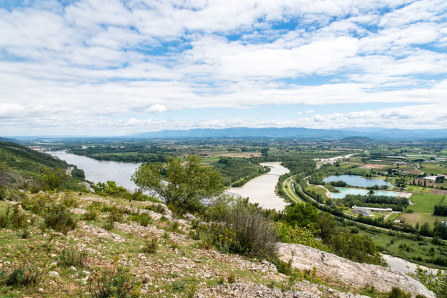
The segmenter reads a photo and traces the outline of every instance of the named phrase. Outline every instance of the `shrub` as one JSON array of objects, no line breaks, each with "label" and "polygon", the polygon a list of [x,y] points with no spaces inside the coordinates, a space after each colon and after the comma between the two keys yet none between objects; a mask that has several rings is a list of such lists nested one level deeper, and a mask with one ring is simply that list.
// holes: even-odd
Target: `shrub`
[{"label": "shrub", "polygon": [[131,217],[131,221],[132,220],[139,223],[142,226],[146,227],[150,224],[152,223],[152,219],[150,215],[147,213],[142,213],[140,214],[134,215]]},{"label": "shrub", "polygon": [[262,210],[255,205],[251,204],[245,199],[243,200],[239,199],[235,200],[223,198],[218,200],[207,212],[207,218],[219,224],[212,224],[208,231],[213,235],[213,244],[217,246],[221,251],[245,254],[255,256],[266,257],[275,255],[276,249],[275,249],[277,234],[273,222],[264,217]]},{"label": "shrub", "polygon": [[88,206],[87,209],[87,211],[84,215],[83,213],[82,219],[87,220],[95,221],[97,218],[99,214],[99,204],[96,202],[94,202]]},{"label": "shrub", "polygon": [[63,205],[58,205],[60,206],[55,206],[47,208],[48,212],[44,219],[45,226],[59,232],[65,234],[69,231],[75,229],[77,223],[75,219],[73,218],[73,214],[68,211]]},{"label": "shrub", "polygon": [[185,290],[186,286],[186,284],[184,282],[180,281],[175,281],[172,283],[172,287],[173,291],[179,292],[183,292]]},{"label": "shrub", "polygon": [[33,285],[37,283],[37,279],[36,275],[32,272],[30,272],[22,268],[17,268],[12,271],[9,275],[6,281],[6,285],[9,286],[24,286]]},{"label": "shrub", "polygon": [[0,228],[10,228],[17,229],[24,228],[28,225],[26,213],[22,211],[22,208],[20,204],[16,204],[16,205],[8,207],[4,214],[0,214]]},{"label": "shrub", "polygon": [[116,259],[114,266],[114,270],[107,272],[96,272],[88,278],[88,282],[89,292],[91,296],[96,298],[115,297],[137,297],[141,294],[137,287],[138,285],[133,273],[131,272],[131,268],[126,266],[119,266]]},{"label": "shrub", "polygon": [[33,286],[37,286],[41,281],[44,276],[50,271],[52,267],[39,268],[35,259],[28,259],[22,256],[22,264],[12,270],[7,277],[5,282],[6,286],[10,286],[14,287],[23,286],[28,287]]},{"label": "shrub", "polygon": [[79,206],[79,202],[74,198],[71,198],[69,194],[67,193],[66,192],[62,200],[62,204],[68,208],[75,208]]},{"label": "shrub", "polygon": [[145,240],[145,244],[143,247],[142,251],[145,253],[156,253],[158,248],[159,243],[159,239],[154,237],[155,238],[147,239]]},{"label": "shrub", "polygon": [[227,281],[229,282],[227,283],[235,283],[236,281],[236,277],[234,273],[235,272],[231,272],[228,277]]},{"label": "shrub", "polygon": [[408,293],[396,287],[393,287],[391,291],[389,292],[388,297],[391,298],[410,298],[412,297],[411,293]]},{"label": "shrub", "polygon": [[106,210],[110,212],[107,219],[108,220],[112,222],[122,222],[123,220],[123,214],[126,212],[115,205],[111,206],[113,207],[104,207],[100,210]]},{"label": "shrub", "polygon": [[68,267],[72,266],[79,267],[86,267],[86,263],[87,253],[84,251],[79,251],[74,247],[69,247],[63,249],[59,257],[60,265]]},{"label": "shrub", "polygon": [[179,226],[180,226],[178,222],[177,221],[173,221],[168,228],[168,230],[172,232],[177,233],[179,232]]},{"label": "shrub", "polygon": [[23,229],[21,236],[22,239],[27,239],[29,238],[31,234],[28,228],[25,226]]}]

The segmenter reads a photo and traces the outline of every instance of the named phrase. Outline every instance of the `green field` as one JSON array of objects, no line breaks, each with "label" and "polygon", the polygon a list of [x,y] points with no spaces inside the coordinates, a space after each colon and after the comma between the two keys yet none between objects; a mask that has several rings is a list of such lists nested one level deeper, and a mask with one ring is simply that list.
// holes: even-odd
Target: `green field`
[{"label": "green field", "polygon": [[408,207],[415,212],[424,213],[429,213],[429,214],[433,213],[434,207],[436,205],[440,202],[443,196],[444,195],[425,193],[427,192],[422,192],[424,193],[415,193],[410,199],[411,201],[415,203],[415,205],[412,205]]},{"label": "green field", "polygon": [[327,192],[325,188],[320,187],[316,185],[310,185],[312,184],[308,185],[307,190],[313,191],[315,193],[321,195],[322,198],[326,201],[328,199],[327,194]]},{"label": "green field", "polygon": [[447,174],[447,170],[446,163],[423,163],[421,164],[422,168],[420,170],[426,173],[428,174],[426,175],[437,174],[442,174],[446,175]]},{"label": "green field", "polygon": [[385,233],[365,231],[361,230],[360,234],[369,236],[377,246],[381,248],[383,253],[405,258],[405,259],[420,263],[425,263],[431,267],[437,267],[428,261],[437,256],[447,256],[447,247],[445,246],[435,245],[428,241],[424,240],[414,240],[398,235],[389,235]]}]

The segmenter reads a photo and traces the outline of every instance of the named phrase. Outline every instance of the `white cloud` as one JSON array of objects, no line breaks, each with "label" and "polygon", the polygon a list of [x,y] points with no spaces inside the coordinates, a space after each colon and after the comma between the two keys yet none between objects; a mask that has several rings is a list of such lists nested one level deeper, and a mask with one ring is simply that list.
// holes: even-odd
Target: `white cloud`
[{"label": "white cloud", "polygon": [[[83,0],[67,3],[64,8],[58,1],[51,0],[9,10],[0,9],[0,126],[11,133],[27,132],[26,126],[45,133],[77,129],[100,132],[130,132],[134,129],[157,129],[214,125],[265,125],[296,125],[323,126],[335,121],[339,125],[346,125],[369,118],[365,125],[389,123],[412,126],[411,121],[419,125],[423,117],[415,112],[387,111],[352,111],[330,116],[320,112],[319,105],[363,103],[433,103],[436,109],[442,108],[447,92],[447,55],[443,49],[447,45],[446,2],[439,0],[423,0],[415,2],[404,0],[369,0],[365,1],[325,0],[300,0],[158,1]],[[200,108],[245,108],[260,105],[276,105],[301,104],[313,105],[311,111],[298,112],[303,122],[278,119],[276,123],[261,119],[220,120],[218,111],[209,116],[210,120],[184,123],[165,119],[167,107],[176,111]],[[426,117],[427,126],[437,126],[435,118]],[[145,113],[154,113],[151,120],[141,120]],[[436,119],[444,119],[440,113]]]},{"label": "white cloud", "polygon": [[159,104],[155,104],[149,107],[149,108],[145,110],[145,113],[161,113],[166,111],[168,109],[163,105]]}]

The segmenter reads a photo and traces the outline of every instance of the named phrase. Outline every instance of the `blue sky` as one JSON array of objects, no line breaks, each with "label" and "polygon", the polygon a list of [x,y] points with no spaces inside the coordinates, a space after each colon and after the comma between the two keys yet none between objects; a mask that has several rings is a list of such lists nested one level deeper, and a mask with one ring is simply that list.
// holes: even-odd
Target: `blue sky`
[{"label": "blue sky", "polygon": [[336,0],[252,0],[198,1],[103,0],[57,1],[8,0],[0,2],[0,136],[36,135],[70,135],[113,136],[168,129],[246,127],[273,127],[341,128],[354,127],[421,128],[447,128],[447,1],[370,0],[360,1]]}]

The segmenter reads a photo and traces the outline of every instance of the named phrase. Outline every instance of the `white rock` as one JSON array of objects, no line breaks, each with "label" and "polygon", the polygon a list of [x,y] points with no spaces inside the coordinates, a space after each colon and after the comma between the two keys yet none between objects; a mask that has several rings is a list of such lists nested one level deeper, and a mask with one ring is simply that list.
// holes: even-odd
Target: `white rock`
[{"label": "white rock", "polygon": [[39,288],[38,291],[40,293],[44,293],[44,289],[43,288]]},{"label": "white rock", "polygon": [[72,265],[69,269],[69,270],[74,272],[78,270],[73,266]]},{"label": "white rock", "polygon": [[59,273],[55,271],[50,271],[48,274],[48,276],[53,277],[59,277]]},{"label": "white rock", "polygon": [[334,277],[348,284],[358,287],[363,287],[371,285],[381,292],[389,292],[394,286],[410,292],[415,296],[419,294],[423,295],[428,298],[435,298],[436,296],[418,281],[396,270],[376,265],[357,263],[329,253],[323,252],[317,249],[297,244],[277,243],[278,255],[282,261],[287,262],[292,259],[292,267],[303,270],[313,270],[314,266],[317,270],[317,275],[322,275]]}]

